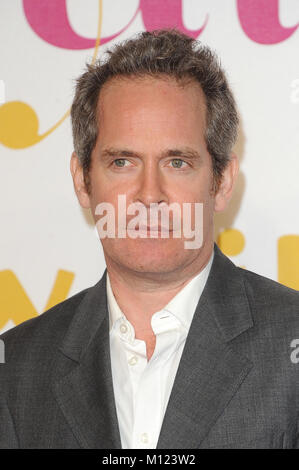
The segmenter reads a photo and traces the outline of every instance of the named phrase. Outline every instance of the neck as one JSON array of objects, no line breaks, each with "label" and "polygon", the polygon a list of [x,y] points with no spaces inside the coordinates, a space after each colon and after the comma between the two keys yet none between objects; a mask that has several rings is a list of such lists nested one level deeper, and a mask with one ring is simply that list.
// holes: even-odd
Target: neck
[{"label": "neck", "polygon": [[116,300],[121,310],[137,331],[151,330],[150,324],[152,315],[163,308],[191,279],[201,272],[207,264],[212,254],[213,248],[213,242],[204,246],[196,258],[188,265],[184,266],[182,270],[166,273],[142,273],[130,270],[117,264],[113,260],[106,257],[106,261],[111,287]]}]

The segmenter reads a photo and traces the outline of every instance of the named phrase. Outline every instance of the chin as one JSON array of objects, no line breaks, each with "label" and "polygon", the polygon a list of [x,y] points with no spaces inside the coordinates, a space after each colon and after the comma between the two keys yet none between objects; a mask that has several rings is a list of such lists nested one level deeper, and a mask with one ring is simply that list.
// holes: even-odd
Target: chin
[{"label": "chin", "polygon": [[139,250],[135,250],[135,252],[127,253],[127,256],[123,257],[123,256],[114,257],[115,261],[120,264],[133,271],[143,273],[166,273],[171,272],[177,269],[185,263],[187,258],[184,252],[161,250],[158,249],[154,250],[143,250],[141,253]]},{"label": "chin", "polygon": [[172,242],[164,240],[148,240],[150,239],[130,240],[118,240],[118,243],[107,243],[103,244],[104,251],[113,262],[128,269],[138,272],[148,272],[157,273],[170,272],[185,264],[192,254],[192,250],[184,250],[183,240],[173,240]]},{"label": "chin", "polygon": [[163,274],[173,272],[176,268],[180,267],[176,264],[172,264],[165,262],[162,261],[164,260],[160,260],[160,262],[154,262],[156,263],[150,262],[143,262],[145,261],[141,259],[139,263],[138,260],[134,260],[137,262],[133,263],[133,262],[125,266],[132,271],[135,271],[136,273],[151,274]]}]

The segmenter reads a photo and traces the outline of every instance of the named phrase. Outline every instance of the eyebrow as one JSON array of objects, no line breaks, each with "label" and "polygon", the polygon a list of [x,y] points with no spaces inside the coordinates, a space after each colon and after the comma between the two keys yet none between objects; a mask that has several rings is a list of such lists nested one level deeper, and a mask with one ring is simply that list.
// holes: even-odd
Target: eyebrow
[{"label": "eyebrow", "polygon": [[[170,157],[183,157],[187,158],[191,160],[198,160],[201,158],[200,154],[196,150],[189,147],[178,148],[170,149],[163,151],[160,155],[161,158]],[[104,149],[101,153],[102,160],[107,160],[112,157],[122,158],[131,157],[140,157],[145,155],[126,149],[121,149],[109,147]]]}]

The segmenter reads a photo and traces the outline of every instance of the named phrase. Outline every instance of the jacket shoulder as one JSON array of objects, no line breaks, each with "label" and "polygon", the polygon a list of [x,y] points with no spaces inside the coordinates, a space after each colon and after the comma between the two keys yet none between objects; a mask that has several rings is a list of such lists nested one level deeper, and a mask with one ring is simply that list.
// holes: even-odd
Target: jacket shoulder
[{"label": "jacket shoulder", "polygon": [[260,319],[264,319],[281,322],[284,319],[291,323],[294,322],[299,327],[299,291],[295,290],[269,278],[248,270],[241,268],[237,268],[243,277],[246,290],[253,311]]},{"label": "jacket shoulder", "polygon": [[236,267],[242,274],[246,281],[250,284],[259,292],[268,292],[273,295],[284,296],[288,298],[292,299],[298,302],[299,296],[299,291],[286,286],[274,280],[264,276],[252,271],[240,267]]},{"label": "jacket shoulder", "polygon": [[89,287],[75,294],[69,298],[59,303],[36,317],[27,320],[3,333],[0,338],[4,342],[5,348],[5,358],[10,358],[14,357],[23,351],[32,349],[36,345],[40,348],[48,346],[54,346],[59,343],[65,334],[78,306],[91,288]]}]

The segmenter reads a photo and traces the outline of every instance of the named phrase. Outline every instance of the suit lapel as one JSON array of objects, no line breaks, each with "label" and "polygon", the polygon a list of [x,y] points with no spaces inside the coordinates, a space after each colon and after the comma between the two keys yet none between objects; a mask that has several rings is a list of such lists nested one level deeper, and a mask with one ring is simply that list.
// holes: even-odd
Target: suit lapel
[{"label": "suit lapel", "polygon": [[102,278],[96,285],[89,289],[83,300],[77,309],[64,340],[63,345],[60,349],[63,355],[57,371],[61,378],[54,384],[53,389],[56,399],[77,440],[83,448],[96,448],[100,449],[115,448],[121,448],[121,444],[114,398],[111,367],[109,340],[109,320],[106,296],[106,270]]},{"label": "suit lapel", "polygon": [[232,340],[240,334],[250,328],[253,324],[241,270],[234,265],[220,250],[215,243],[215,255],[207,282],[196,309],[188,335],[165,414],[158,442],[156,448],[195,448],[199,446],[235,394],[252,367],[252,363],[245,357],[240,356],[233,348]]}]

